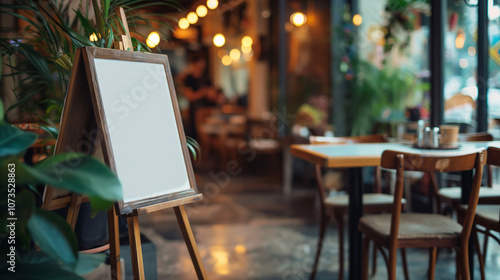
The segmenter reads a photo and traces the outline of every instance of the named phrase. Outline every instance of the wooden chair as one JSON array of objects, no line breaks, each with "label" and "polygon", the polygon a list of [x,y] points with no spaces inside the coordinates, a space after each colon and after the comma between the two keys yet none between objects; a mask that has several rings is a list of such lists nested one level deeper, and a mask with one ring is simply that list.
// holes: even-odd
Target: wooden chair
[{"label": "wooden chair", "polygon": [[[461,197],[461,187],[455,187],[439,188],[435,177],[432,173],[431,176],[431,185],[434,196],[435,197],[437,213],[442,213],[441,208],[441,202],[455,210],[457,210],[460,205]],[[492,187],[492,167],[487,166],[488,170],[487,175],[487,186],[489,187],[480,188],[479,199],[479,204],[486,204],[493,203],[500,200],[500,190],[494,189]],[[493,141],[492,135],[487,133],[475,133],[471,134],[459,134],[459,142],[488,141]]]},{"label": "wooden chair", "polygon": [[[313,269],[310,279],[314,279],[316,274],[325,233],[330,217],[334,218],[338,225],[339,241],[339,272],[338,279],[343,279],[344,267],[344,217],[348,215],[349,195],[343,195],[331,197],[327,195],[322,176],[321,165],[315,165],[315,171],[317,182],[317,186],[320,198],[321,212],[321,218],[319,236]],[[388,212],[392,211],[393,196],[388,194],[381,193],[381,173],[379,167],[375,167],[375,172],[374,193],[363,194],[363,213],[366,214]],[[380,143],[387,142],[387,137],[383,134],[370,135],[355,137],[335,137],[313,136],[309,138],[310,144],[332,144],[339,145],[353,143]],[[374,257],[373,273],[375,273],[376,267],[376,252],[374,248],[373,259]],[[403,205],[407,204],[405,199],[402,200]]]},{"label": "wooden chair", "polygon": [[[490,233],[493,231],[500,233],[500,199],[499,199],[490,204],[477,205],[474,222],[474,235],[476,246],[476,251],[478,255],[481,274],[481,279],[485,280],[485,258],[487,250],[489,236],[495,240],[500,244],[500,238]],[[488,156],[487,163],[490,165],[500,166],[500,148],[494,147],[488,147]],[[482,252],[481,252],[477,236],[477,231],[484,233],[485,235]],[[462,220],[467,211],[467,205],[461,205],[458,210],[459,215]],[[480,231],[477,227],[479,225],[485,229]]]},{"label": "wooden chair", "polygon": [[[413,154],[394,151],[385,151],[382,156],[381,167],[396,170],[396,185],[392,214],[366,215],[360,219],[359,230],[364,234],[363,253],[363,263],[362,280],[367,278],[369,240],[374,241],[377,245],[388,249],[388,257],[385,253],[383,257],[387,260],[388,280],[396,279],[396,257],[398,248],[430,248],[430,263],[429,279],[434,279],[434,275],[437,247],[444,247],[455,248],[457,252],[457,270],[459,269],[464,280],[469,279],[468,244],[478,200],[483,167],[486,161],[486,151],[482,149],[468,154],[455,155],[443,154]],[[467,211],[462,225],[445,216],[438,214],[412,214],[401,213],[402,205],[401,200],[403,193],[404,174],[406,170],[427,172],[431,173],[438,172],[453,172],[464,171],[473,169],[475,173]]]}]

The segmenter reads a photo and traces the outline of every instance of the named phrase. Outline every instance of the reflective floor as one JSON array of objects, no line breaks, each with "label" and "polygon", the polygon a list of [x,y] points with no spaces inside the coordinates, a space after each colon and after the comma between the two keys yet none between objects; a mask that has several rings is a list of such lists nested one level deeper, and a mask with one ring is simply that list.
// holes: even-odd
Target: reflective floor
[{"label": "reflective floor", "polygon": [[[283,196],[280,179],[269,176],[240,176],[232,177],[197,175],[199,190],[205,193],[205,203],[186,207],[209,279],[308,279],[316,246],[318,230],[318,206],[312,185],[295,186],[291,196]],[[178,228],[175,216],[172,210],[167,210],[140,217],[141,232],[156,244],[157,255],[158,279],[196,279],[192,264]],[[338,263],[338,253],[336,225],[332,222],[327,231],[317,279],[337,279]],[[407,252],[411,279],[427,279],[428,250],[414,249]],[[455,267],[455,256],[452,251],[440,250],[436,270],[436,279],[454,279]],[[500,272],[500,246],[491,240],[487,257],[487,279],[497,279]],[[387,274],[383,258],[379,255],[377,263],[377,273],[371,279],[387,279]],[[402,268],[398,266],[398,279],[402,279]],[[476,279],[479,279],[479,272],[476,268]]]}]

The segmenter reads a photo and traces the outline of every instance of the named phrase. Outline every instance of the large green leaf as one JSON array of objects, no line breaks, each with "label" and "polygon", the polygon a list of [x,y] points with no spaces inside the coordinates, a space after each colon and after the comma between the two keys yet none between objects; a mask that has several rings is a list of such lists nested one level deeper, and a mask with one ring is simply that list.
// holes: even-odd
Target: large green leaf
[{"label": "large green leaf", "polygon": [[36,134],[28,132],[23,131],[19,129],[8,124],[0,124],[0,157],[4,157],[19,154],[25,150],[35,142],[37,138]]},{"label": "large green leaf", "polygon": [[16,239],[20,241],[24,245],[25,249],[29,248],[31,241],[31,237],[27,229],[27,224],[34,211],[35,207],[35,200],[32,194],[28,190],[23,190],[17,194],[15,198],[16,204],[16,209],[15,214],[17,219],[16,228]]},{"label": "large green leaf", "polygon": [[71,228],[63,218],[52,212],[39,209],[36,209],[28,222],[28,228],[33,239],[40,248],[50,256],[68,265],[76,265],[78,254],[78,247],[76,238]]},{"label": "large green leaf", "polygon": [[97,254],[79,253],[77,262],[76,266],[72,267],[64,267],[67,269],[79,275],[83,275],[89,273],[99,267],[104,262],[106,258],[106,254]]},{"label": "large green leaf", "polygon": [[37,183],[46,184],[60,188],[69,190],[76,193],[87,195],[90,199],[93,210],[105,210],[109,209],[114,201],[121,200],[123,195],[121,183],[113,172],[101,162],[92,157],[74,153],[58,154],[32,167],[22,164],[18,164],[17,169],[17,179],[19,183],[30,184],[35,184]]}]

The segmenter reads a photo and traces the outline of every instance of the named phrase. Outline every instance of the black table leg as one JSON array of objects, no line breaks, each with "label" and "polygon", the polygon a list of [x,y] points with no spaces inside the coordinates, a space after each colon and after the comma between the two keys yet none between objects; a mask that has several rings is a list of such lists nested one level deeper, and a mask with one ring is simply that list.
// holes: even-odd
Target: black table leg
[{"label": "black table leg", "polygon": [[[467,204],[469,201],[473,180],[473,174],[472,170],[468,170],[470,171],[462,171],[461,176],[461,204]],[[472,238],[469,238],[469,249],[468,253],[469,265],[470,279],[473,280],[474,278],[474,257],[475,247]]]},{"label": "black table leg", "polygon": [[358,229],[359,218],[361,218],[363,209],[362,204],[363,183],[362,176],[362,168],[351,168],[349,172],[350,176],[349,201],[349,273],[349,279],[354,280],[361,279],[361,272],[362,266],[361,262],[362,244],[362,236]]}]

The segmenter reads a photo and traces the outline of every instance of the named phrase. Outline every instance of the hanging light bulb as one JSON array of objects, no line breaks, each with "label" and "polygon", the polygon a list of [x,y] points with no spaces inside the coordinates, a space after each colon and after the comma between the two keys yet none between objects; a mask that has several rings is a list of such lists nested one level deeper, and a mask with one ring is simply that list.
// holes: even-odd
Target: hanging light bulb
[{"label": "hanging light bulb", "polygon": [[185,18],[181,18],[178,23],[179,27],[179,28],[184,29],[190,28],[189,27],[190,25],[188,20]]},{"label": "hanging light bulb", "polygon": [[196,10],[196,14],[201,18],[201,17],[205,17],[206,16],[208,12],[207,7],[206,7],[203,5],[199,5]]},{"label": "hanging light bulb", "polygon": [[355,14],[352,19],[352,21],[355,26],[359,26],[361,25],[363,20],[361,15],[359,14]]},{"label": "hanging light bulb", "polygon": [[224,35],[223,35],[219,33],[217,34],[213,37],[213,42],[215,46],[220,47],[224,45],[225,43],[225,39]]},{"label": "hanging light bulb", "polygon": [[300,12],[296,12],[291,15],[290,20],[294,25],[298,27],[303,25],[307,21],[307,17],[302,13]]},{"label": "hanging light bulb", "polygon": [[160,41],[160,37],[158,33],[156,32],[151,32],[148,36],[146,42],[147,46],[151,48],[152,48],[156,47],[159,43]]},{"label": "hanging light bulb", "polygon": [[217,0],[207,0],[207,4],[206,2],[208,8],[211,9],[212,9],[212,10],[217,8],[219,3],[218,2]]},{"label": "hanging light bulb", "polygon": [[251,46],[253,43],[253,41],[251,37],[249,36],[244,36],[241,41],[243,47],[244,46]]},{"label": "hanging light bulb", "polygon": [[229,54],[232,60],[237,61],[240,59],[241,55],[240,51],[237,49],[232,49]]},{"label": "hanging light bulb", "polygon": [[188,12],[187,19],[190,24],[194,24],[198,21],[198,17],[196,13],[194,12],[190,12],[189,14]]},{"label": "hanging light bulb", "polygon": [[223,65],[228,66],[232,63],[232,60],[230,56],[226,55],[224,56],[223,56],[221,60]]}]

